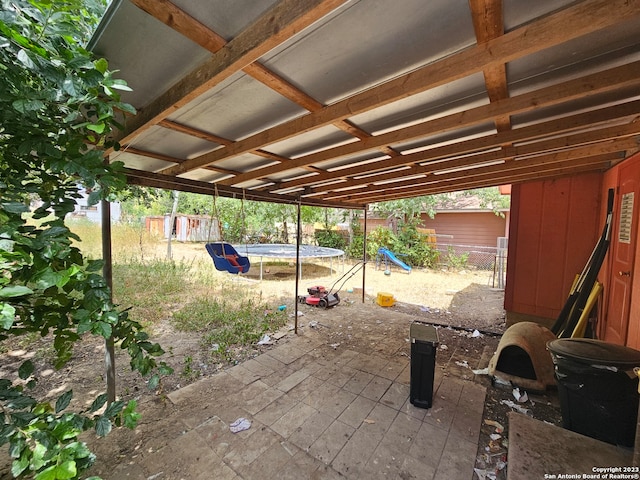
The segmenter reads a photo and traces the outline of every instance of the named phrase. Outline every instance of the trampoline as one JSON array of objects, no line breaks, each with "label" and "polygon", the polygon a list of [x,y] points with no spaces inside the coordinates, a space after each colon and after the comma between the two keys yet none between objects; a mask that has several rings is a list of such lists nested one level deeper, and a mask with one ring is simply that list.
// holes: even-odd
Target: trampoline
[{"label": "trampoline", "polygon": [[[288,244],[243,244],[233,246],[240,254],[260,259],[260,281],[263,277],[263,259],[296,259],[296,245]],[[301,260],[300,271],[300,279],[302,276],[302,260],[312,258],[328,258],[330,263],[330,268],[333,273],[333,258],[337,258],[342,257],[342,265],[344,270],[344,251],[339,249],[309,245],[299,245],[299,255]]]}]

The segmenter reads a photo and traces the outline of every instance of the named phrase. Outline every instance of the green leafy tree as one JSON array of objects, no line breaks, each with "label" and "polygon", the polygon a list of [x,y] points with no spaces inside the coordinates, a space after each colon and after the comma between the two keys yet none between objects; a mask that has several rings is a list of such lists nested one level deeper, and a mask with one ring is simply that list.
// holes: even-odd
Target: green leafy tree
[{"label": "green leafy tree", "polygon": [[126,191],[120,193],[119,197],[121,204],[121,209],[122,215],[121,220],[130,224],[143,224],[145,216],[163,215],[171,211],[171,191],[153,188],[133,186],[129,186]]},{"label": "green leafy tree", "polygon": [[374,212],[379,215],[406,221],[411,221],[415,216],[419,218],[422,213],[426,213],[430,218],[434,218],[437,206],[452,205],[462,198],[469,197],[478,197],[480,208],[491,208],[496,215],[504,216],[500,210],[509,208],[510,204],[510,196],[501,194],[498,187],[488,187],[486,188],[474,189],[463,191],[431,195],[377,203],[373,205]]},{"label": "green leafy tree", "polygon": [[504,214],[501,210],[510,208],[510,195],[502,195],[498,187],[489,187],[485,188],[468,190],[461,193],[467,196],[476,196],[480,201],[480,208],[491,208],[496,215],[504,217]]},{"label": "green leafy tree", "polygon": [[[118,91],[127,88],[124,82],[113,77],[105,60],[95,59],[81,46],[91,32],[103,3],[78,0],[0,0],[0,119],[0,341],[34,332],[51,339],[56,355],[56,368],[71,359],[73,346],[83,335],[95,335],[114,340],[130,353],[131,367],[148,376],[149,387],[157,386],[160,374],[170,370],[155,358],[163,353],[159,345],[150,342],[139,324],[131,320],[112,303],[110,290],[100,271],[101,261],[86,261],[79,250],[72,246],[73,235],[64,223],[65,215],[73,210],[82,183],[90,192],[90,202],[112,197],[125,186],[120,164],[105,165],[100,147],[119,147],[108,143],[107,136],[113,127],[119,127],[117,116],[122,113],[136,113],[132,107],[120,101]],[[32,363],[26,360],[13,378],[0,378],[0,445],[9,444],[13,476],[46,480],[77,478],[93,461],[94,457],[78,436],[92,427],[99,436],[111,431],[112,424],[133,426],[136,420],[135,403],[109,402],[104,394],[100,396],[83,412],[69,412],[72,391],[66,392],[53,404],[35,399],[27,393],[39,376]]]},{"label": "green leafy tree", "polygon": [[404,220],[404,221],[412,219],[416,217],[419,218],[422,213],[427,213],[432,219],[435,215],[435,207],[439,199],[439,195],[432,195],[430,196],[423,196],[411,198],[377,203],[372,205],[374,212],[379,215],[387,217],[391,219]]}]

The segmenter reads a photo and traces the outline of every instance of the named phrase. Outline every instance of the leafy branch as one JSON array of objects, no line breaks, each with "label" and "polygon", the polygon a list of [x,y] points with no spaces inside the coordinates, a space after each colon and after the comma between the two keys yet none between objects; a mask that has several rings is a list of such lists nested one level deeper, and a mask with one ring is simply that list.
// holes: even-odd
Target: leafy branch
[{"label": "leafy branch", "polygon": [[[56,353],[55,367],[59,368],[72,357],[73,345],[87,334],[114,340],[129,353],[131,367],[147,377],[150,389],[157,387],[161,375],[171,370],[156,359],[164,353],[160,345],[150,342],[140,323],[132,321],[112,303],[110,289],[100,273],[102,262],[86,260],[72,242],[77,239],[64,224],[64,217],[73,210],[82,186],[90,192],[90,203],[112,198],[126,187],[121,163],[105,164],[101,148],[120,148],[108,138],[113,128],[121,128],[124,115],[135,114],[135,108],[121,101],[119,92],[129,90],[125,82],[114,77],[105,59],[96,59],[81,45],[95,26],[98,14],[104,7],[102,0],[2,0],[0,18],[0,273],[0,341],[34,332],[51,339]],[[54,405],[39,401],[23,392],[35,384],[34,365],[26,361],[20,368],[16,379],[0,379],[0,445],[8,443],[14,477],[33,477],[39,480],[76,478],[94,462],[94,456],[78,438],[81,433],[93,428],[99,436],[106,435],[114,425],[134,426],[137,419],[134,402],[127,405],[118,400],[107,405],[106,395],[99,396],[88,410],[76,413],[68,411],[72,396],[71,390],[60,396]]]}]

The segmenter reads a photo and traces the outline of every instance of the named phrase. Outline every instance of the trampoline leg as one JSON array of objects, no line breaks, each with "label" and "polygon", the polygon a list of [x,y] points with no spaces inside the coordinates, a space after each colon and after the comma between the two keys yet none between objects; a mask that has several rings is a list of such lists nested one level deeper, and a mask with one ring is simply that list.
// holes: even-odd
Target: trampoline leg
[{"label": "trampoline leg", "polygon": [[260,257],[260,281],[262,281],[263,277],[263,257]]}]

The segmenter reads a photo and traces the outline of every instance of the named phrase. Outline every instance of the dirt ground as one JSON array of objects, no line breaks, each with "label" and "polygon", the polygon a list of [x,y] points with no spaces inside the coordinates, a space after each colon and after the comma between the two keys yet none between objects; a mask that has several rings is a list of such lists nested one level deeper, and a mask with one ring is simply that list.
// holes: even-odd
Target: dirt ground
[{"label": "dirt ground", "polygon": [[[248,275],[233,278],[233,282],[260,293],[264,301],[276,308],[281,307],[288,316],[288,325],[278,332],[270,332],[273,343],[285,342],[294,335],[294,310],[299,308],[298,329],[314,329],[326,338],[327,345],[338,345],[359,351],[387,353],[385,338],[404,338],[409,346],[409,331],[406,324],[373,329],[370,322],[380,322],[382,307],[375,303],[378,292],[390,293],[395,299],[395,304],[387,309],[407,315],[408,322],[415,320],[438,325],[440,345],[437,354],[437,365],[444,373],[481,383],[487,387],[484,422],[478,447],[476,479],[506,478],[506,463],[508,459],[508,433],[507,412],[514,408],[527,410],[530,416],[560,425],[559,407],[554,391],[544,395],[530,394],[527,402],[511,406],[515,400],[510,386],[494,385],[488,375],[479,372],[489,362],[505,329],[503,304],[504,292],[493,287],[493,271],[438,271],[414,269],[410,274],[394,267],[389,275],[368,263],[365,274],[365,302],[362,302],[362,270],[354,269],[354,276],[350,272],[351,265],[334,261],[303,264],[303,276],[299,283],[299,294],[306,293],[307,287],[319,284],[340,289],[340,305],[325,310],[295,303],[295,267],[285,261],[274,265],[263,265],[263,280],[259,281],[259,268],[252,268]],[[152,340],[160,342],[167,352],[165,359],[176,372],[163,380],[161,391],[149,391],[129,369],[127,358],[118,354],[117,369],[118,393],[125,400],[136,398],[144,415],[145,402],[151,402],[198,379],[233,365],[210,365],[200,343],[200,335],[175,331],[171,326],[169,311],[166,319],[153,327]],[[37,360],[44,372],[39,382],[39,393],[53,399],[69,388],[73,388],[75,405],[87,404],[104,390],[103,353],[103,344],[95,339],[78,344],[71,362],[63,370],[55,371],[42,359]],[[194,258],[208,260],[201,246],[177,244],[174,248],[174,258]],[[23,361],[25,352],[12,351],[0,358],[0,374],[12,371]],[[235,364],[268,350],[272,345],[255,345],[237,351]],[[0,479],[11,478],[7,468],[0,463]],[[185,361],[190,358],[189,373],[185,373]],[[119,458],[99,460],[117,463]],[[107,437],[100,442],[110,442]]]}]

